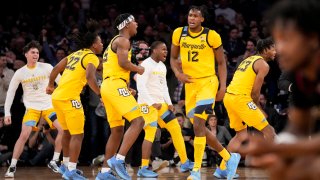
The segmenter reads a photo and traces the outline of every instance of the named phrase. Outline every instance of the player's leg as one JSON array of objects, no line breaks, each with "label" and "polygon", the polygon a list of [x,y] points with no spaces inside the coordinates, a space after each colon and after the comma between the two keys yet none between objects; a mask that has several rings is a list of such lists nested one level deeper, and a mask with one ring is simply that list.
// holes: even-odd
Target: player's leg
[{"label": "player's leg", "polygon": [[137,171],[137,176],[142,177],[146,177],[153,178],[158,176],[158,174],[148,169],[149,165],[149,160],[151,155],[152,145],[155,138],[155,136],[157,129],[157,121],[158,115],[157,111],[154,107],[143,104],[144,105],[140,105],[141,112],[143,115],[145,122],[145,128],[144,126],[145,135],[144,140],[142,146],[142,153],[141,168],[140,166],[138,173]]},{"label": "player's leg", "polygon": [[62,101],[52,100],[52,105],[53,103],[54,110],[56,113],[57,120],[55,122],[57,121],[61,128],[63,132],[62,133],[61,142],[63,154],[63,159],[62,163],[59,168],[59,173],[63,175],[65,172],[67,170],[70,158],[69,157],[69,148],[71,136],[67,126],[65,115],[64,108],[69,106],[69,101]]},{"label": "player's leg", "polygon": [[[248,135],[247,130],[247,125],[243,124],[243,122],[239,115],[239,113],[245,111],[243,110],[238,111],[238,110],[241,106],[241,102],[239,102],[239,100],[236,95],[234,95],[226,93],[225,97],[224,98],[224,104],[227,111],[229,117],[230,127],[236,131],[236,134],[230,141],[227,148],[230,152],[237,152],[239,149],[242,143],[243,142],[247,139]],[[221,169],[224,170],[222,165]]]},{"label": "player's leg", "polygon": [[182,131],[177,119],[173,113],[173,112],[168,109],[168,105],[164,103],[159,111],[159,118],[158,122],[161,128],[166,128],[169,132],[172,138],[173,144],[178,153],[181,162],[181,166],[180,168],[181,172],[186,172],[190,170],[192,170],[193,166],[192,162],[188,160],[185,143],[183,138]]},{"label": "player's leg", "polygon": [[201,88],[197,94],[196,99],[195,117],[194,124],[197,124],[196,120],[199,119],[198,123],[201,124],[200,130],[204,132],[206,137],[207,143],[216,150],[223,159],[222,162],[226,162],[227,171],[227,179],[231,179],[235,176],[236,172],[240,159],[240,155],[236,153],[231,153],[226,150],[221,144],[218,140],[205,126],[205,120],[207,119],[208,115],[213,113],[214,105],[219,82],[216,76],[213,77],[202,79],[199,86]]},{"label": "player's leg", "polygon": [[[66,122],[67,127],[71,136],[69,144],[69,161],[67,171],[63,174],[63,178],[68,179],[86,179],[77,169],[77,165],[78,159],[81,149],[83,137],[84,129],[84,122],[85,124],[84,114],[80,99],[75,99],[77,100],[68,101],[69,104],[63,112],[65,116]],[[71,109],[69,108],[72,107]]]},{"label": "player's leg", "polygon": [[5,177],[14,177],[14,174],[16,170],[16,165],[18,160],[20,156],[23,151],[25,144],[27,141],[32,131],[32,127],[35,127],[40,118],[40,111],[37,111],[32,109],[28,109],[23,119],[23,121],[20,135],[18,139],[15,144],[11,161],[11,163],[5,175]]},{"label": "player's leg", "polygon": [[42,116],[47,122],[51,129],[53,126],[57,129],[58,133],[55,139],[54,152],[52,159],[49,163],[48,166],[50,168],[56,173],[57,173],[60,171],[58,166],[57,164],[59,161],[60,155],[62,148],[62,142],[61,144],[63,134],[63,130],[57,119],[57,116],[53,109],[51,109],[43,111]]},{"label": "player's leg", "polygon": [[238,98],[238,102],[240,102],[238,109],[236,110],[240,117],[247,125],[255,128],[263,133],[266,140],[271,141],[273,141],[276,135],[274,129],[268,122],[264,114],[263,113],[256,105],[252,100],[251,97],[247,97],[243,96]]}]

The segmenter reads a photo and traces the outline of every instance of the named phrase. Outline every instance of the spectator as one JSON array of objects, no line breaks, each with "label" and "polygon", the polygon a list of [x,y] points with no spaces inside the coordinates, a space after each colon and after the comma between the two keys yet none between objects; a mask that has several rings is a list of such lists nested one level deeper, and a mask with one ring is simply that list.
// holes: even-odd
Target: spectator
[{"label": "spectator", "polygon": [[53,155],[54,151],[54,147],[55,139],[57,133],[56,129],[50,129],[50,125],[46,123],[44,119],[41,119],[38,124],[37,126],[31,134],[28,141],[27,146],[22,154],[20,159],[21,159],[28,165],[34,166],[39,165],[44,165],[48,163]]},{"label": "spectator", "polygon": [[249,39],[255,40],[256,42],[261,39],[260,34],[259,28],[256,26],[252,27],[251,26],[250,33]]},{"label": "spectator", "polygon": [[245,46],[243,42],[239,37],[239,31],[237,27],[234,26],[230,28],[229,35],[229,39],[223,44],[225,49],[228,53],[228,59],[230,63],[231,66],[236,66],[237,60],[237,59],[245,50]]},{"label": "spectator", "polygon": [[[107,140],[109,134],[110,128],[106,118],[106,113],[105,115],[104,107],[102,112],[104,112],[102,117],[97,115],[97,106],[101,107],[100,103],[101,104],[99,96],[96,95],[91,89],[92,88],[88,88],[89,94],[88,110],[89,112],[89,121],[88,121],[90,129],[90,159],[92,159],[98,155],[103,153],[105,151],[99,151],[99,144],[106,144],[105,140]],[[97,82],[100,88],[103,79],[102,78],[102,65],[103,61],[102,57],[99,57],[100,63],[96,70],[96,76]],[[101,140],[105,141],[103,142],[99,141]],[[97,135],[100,134],[100,136]]]},{"label": "spectator", "polygon": [[6,62],[6,57],[4,55],[0,55],[0,95],[1,93],[0,100],[0,112],[4,112],[4,105],[7,92],[9,85],[10,82],[14,74],[14,71],[8,68],[7,69]]},{"label": "spectator", "polygon": [[5,127],[4,124],[4,113],[2,112],[0,112],[0,166],[6,165],[9,165],[9,163],[7,164],[7,161],[11,159],[12,153],[10,150],[9,143],[8,143],[11,139],[10,135],[12,134],[12,129],[9,128],[11,127]]},{"label": "spectator", "polygon": [[219,3],[219,7],[215,10],[215,14],[216,16],[223,15],[225,19],[226,19],[228,24],[233,25],[235,24],[236,12],[236,11],[229,7],[228,8],[229,0],[220,0]]},{"label": "spectator", "polygon": [[[227,147],[228,144],[232,137],[226,127],[218,125],[217,123],[218,121],[215,115],[209,115],[207,119],[208,124],[207,127],[211,132],[214,136],[216,136],[218,140],[221,144],[222,146]],[[206,149],[208,163],[209,166],[214,164],[218,165],[221,160],[221,159],[216,150],[209,146],[207,146]]]},{"label": "spectator", "polygon": [[256,41],[254,40],[251,39],[247,40],[245,53],[243,55],[239,56],[237,60],[237,64],[236,66],[237,68],[239,64],[245,59],[256,54],[257,53],[256,50]]}]

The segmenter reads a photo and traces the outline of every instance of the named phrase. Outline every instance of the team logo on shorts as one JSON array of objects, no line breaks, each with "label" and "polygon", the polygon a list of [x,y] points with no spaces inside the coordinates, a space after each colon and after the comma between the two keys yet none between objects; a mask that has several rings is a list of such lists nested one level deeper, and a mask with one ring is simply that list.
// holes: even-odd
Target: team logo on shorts
[{"label": "team logo on shorts", "polygon": [[125,97],[130,96],[130,93],[128,89],[126,88],[119,88],[118,91],[120,96],[124,96]]},{"label": "team logo on shorts", "polygon": [[148,114],[149,113],[149,109],[147,105],[143,105],[145,106],[141,106],[141,112],[144,114]]},{"label": "team logo on shorts", "polygon": [[246,105],[248,105],[249,109],[256,110],[257,108],[257,107],[254,102],[250,102]]},{"label": "team logo on shorts", "polygon": [[73,107],[77,109],[80,109],[82,106],[81,102],[77,100],[71,100],[72,106]]}]

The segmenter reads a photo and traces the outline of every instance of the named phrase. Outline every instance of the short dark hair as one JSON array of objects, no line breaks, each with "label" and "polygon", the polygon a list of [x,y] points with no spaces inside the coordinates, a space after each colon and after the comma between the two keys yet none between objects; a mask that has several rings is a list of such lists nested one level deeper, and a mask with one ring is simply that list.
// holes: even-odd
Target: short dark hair
[{"label": "short dark hair", "polygon": [[320,17],[320,4],[318,0],[283,0],[274,5],[272,9],[267,13],[266,19],[271,27],[275,25],[275,22],[279,21],[285,25],[290,22],[294,22],[296,26],[299,31],[306,35],[314,34],[315,32],[318,36],[320,41],[320,21],[316,20],[313,19],[316,17]]},{"label": "short dark hair", "polygon": [[23,54],[27,53],[30,49],[34,48],[38,49],[38,50],[40,54],[41,48],[41,46],[39,42],[37,41],[36,41],[33,40],[29,42],[23,49]]},{"label": "short dark hair", "polygon": [[155,41],[151,44],[150,48],[151,52],[152,55],[154,49],[156,49],[159,45],[164,44],[166,44],[164,42],[160,41]]},{"label": "short dark hair", "polygon": [[87,21],[86,26],[86,32],[84,33],[74,34],[73,37],[74,40],[76,45],[76,50],[87,48],[90,48],[94,42],[95,42],[97,37],[99,36],[97,32],[100,26],[98,22],[94,20],[91,19]]},{"label": "short dark hair", "polygon": [[207,121],[208,122],[210,118],[215,117],[216,119],[216,115],[212,114],[210,114],[209,116],[208,114]]},{"label": "short dark hair", "polygon": [[182,118],[186,117],[181,113],[176,113],[175,116],[178,117],[184,117]]},{"label": "short dark hair", "polygon": [[274,45],[274,40],[273,42],[272,38],[265,38],[267,39],[262,39],[258,40],[256,49],[258,50],[256,51],[260,54],[264,52],[264,50],[269,49]]},{"label": "short dark hair", "polygon": [[255,47],[256,45],[257,47],[257,41],[255,39],[249,38],[248,40],[247,38],[247,43],[249,41],[253,43]]},{"label": "short dark hair", "polygon": [[196,10],[201,12],[202,17],[206,18],[208,15],[207,7],[203,5],[199,6],[192,5],[189,9],[188,13],[190,10],[194,10],[192,11]]},{"label": "short dark hair", "polygon": [[118,26],[125,20],[130,16],[132,15],[128,13],[124,13],[119,15],[118,15],[116,19],[115,20],[114,25],[115,27],[113,28],[117,29],[117,25]]}]

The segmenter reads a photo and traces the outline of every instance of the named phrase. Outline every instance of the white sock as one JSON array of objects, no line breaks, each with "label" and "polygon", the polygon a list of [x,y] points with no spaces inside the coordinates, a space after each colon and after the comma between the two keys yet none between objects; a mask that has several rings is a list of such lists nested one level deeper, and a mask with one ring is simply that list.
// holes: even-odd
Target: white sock
[{"label": "white sock", "polygon": [[17,159],[12,159],[11,162],[10,167],[16,167],[17,161]]},{"label": "white sock", "polygon": [[122,154],[117,154],[116,156],[116,160],[125,160],[125,156],[121,155]]},{"label": "white sock", "polygon": [[63,157],[63,164],[67,167],[68,167],[69,159],[71,158],[67,157]]},{"label": "white sock", "polygon": [[52,161],[58,161],[60,157],[60,153],[56,152],[55,151],[52,159]]},{"label": "white sock", "polygon": [[76,169],[77,163],[69,162],[68,165],[68,170],[71,171]]},{"label": "white sock", "polygon": [[103,167],[101,170],[101,173],[109,172],[110,170],[110,168]]}]

